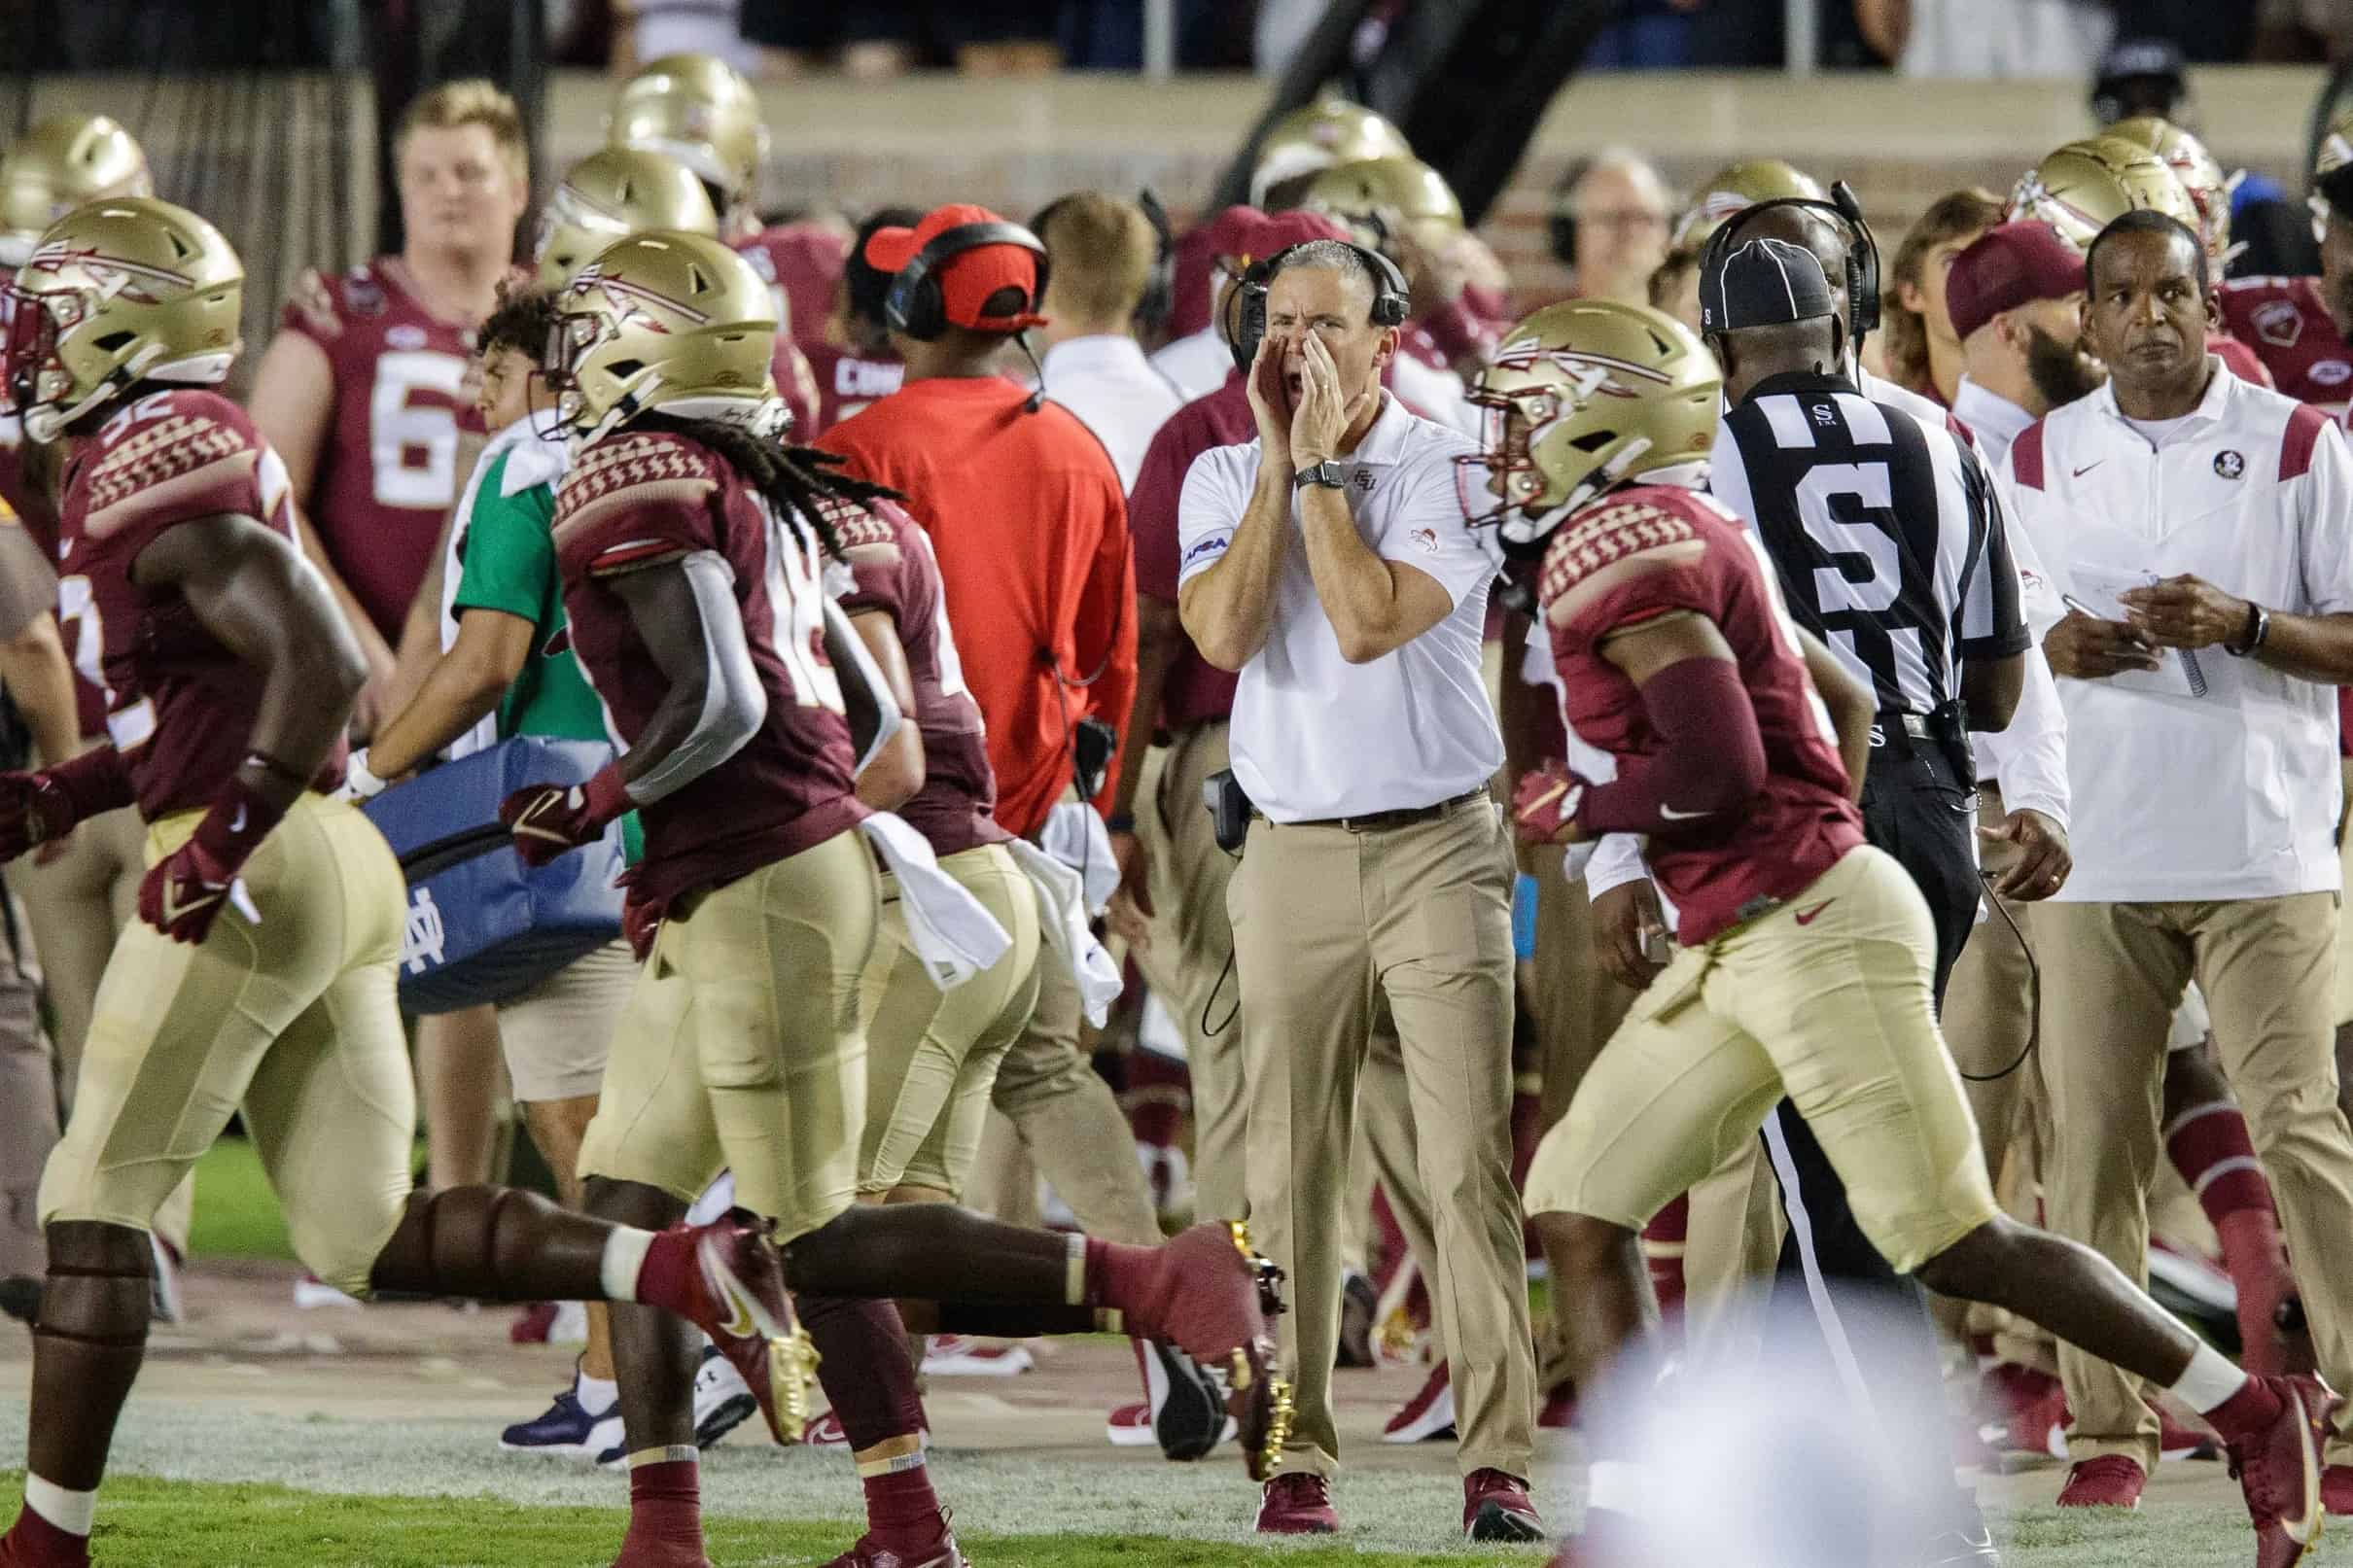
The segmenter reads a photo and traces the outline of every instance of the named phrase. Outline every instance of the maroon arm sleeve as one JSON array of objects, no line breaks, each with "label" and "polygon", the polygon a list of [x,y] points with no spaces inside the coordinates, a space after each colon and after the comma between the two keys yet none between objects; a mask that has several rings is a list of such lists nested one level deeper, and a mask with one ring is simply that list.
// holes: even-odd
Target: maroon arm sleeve
[{"label": "maroon arm sleeve", "polygon": [[1763,787],[1768,770],[1756,714],[1734,661],[1697,656],[1672,664],[1653,675],[1639,688],[1644,710],[1661,745],[1646,755],[1619,755],[1616,780],[1586,786],[1574,817],[1579,827],[1592,835],[1619,832],[1674,835],[1697,827],[1714,828],[1723,814],[1743,808]]}]

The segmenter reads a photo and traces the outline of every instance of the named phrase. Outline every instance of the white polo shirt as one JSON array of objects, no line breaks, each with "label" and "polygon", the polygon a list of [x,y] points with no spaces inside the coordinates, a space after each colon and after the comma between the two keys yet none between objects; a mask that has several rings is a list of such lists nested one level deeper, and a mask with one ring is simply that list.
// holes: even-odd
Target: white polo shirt
[{"label": "white polo shirt", "polygon": [[1188,401],[1220,389],[1235,368],[1231,351],[1212,324],[1187,336],[1173,340],[1149,356],[1149,366],[1175,385]]},{"label": "white polo shirt", "polygon": [[[2353,613],[2353,462],[2341,432],[2320,411],[2241,380],[2209,355],[2209,385],[2197,408],[2152,440],[2122,416],[2111,386],[2057,410],[2018,437],[2004,464],[2021,519],[2059,589],[2084,598],[2120,574],[2193,575],[2278,613]],[[2104,680],[2058,679],[2068,724],[2074,871],[2058,899],[2108,902],[2270,897],[2338,889],[2342,878],[2333,841],[2340,801],[2335,690],[2214,649],[2197,652],[2205,696],[2173,695]]]},{"label": "white polo shirt", "polygon": [[1047,397],[1074,413],[1105,446],[1115,466],[1123,494],[1132,487],[1154,434],[1185,401],[1177,388],[1149,365],[1139,343],[1131,336],[1120,334],[1078,337],[1052,345],[1041,360],[1042,384]]},{"label": "white polo shirt", "polygon": [[[1233,769],[1259,811],[1274,822],[1296,822],[1430,806],[1485,786],[1503,760],[1502,744],[1482,673],[1485,606],[1494,568],[1468,531],[1456,487],[1456,457],[1476,454],[1476,443],[1451,428],[1417,416],[1385,393],[1382,411],[1354,453],[1340,460],[1350,471],[1345,495],[1360,535],[1382,558],[1420,570],[1445,586],[1455,607],[1436,626],[1386,656],[1355,666],[1344,660],[1311,575],[1294,491],[1289,546],[1282,567],[1268,642],[1241,672],[1231,729]],[[1180,583],[1214,565],[1227,550],[1255,484],[1261,446],[1256,440],[1203,451],[1188,470],[1179,505]]]}]

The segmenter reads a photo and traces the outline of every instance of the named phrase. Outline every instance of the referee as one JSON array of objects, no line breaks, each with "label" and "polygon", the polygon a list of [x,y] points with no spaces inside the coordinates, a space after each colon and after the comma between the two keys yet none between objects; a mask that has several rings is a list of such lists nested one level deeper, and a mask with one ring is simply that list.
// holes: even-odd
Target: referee
[{"label": "referee", "polygon": [[[1727,405],[1713,450],[1715,495],[1750,523],[1777,568],[1788,611],[1877,694],[1878,709],[1862,803],[1868,839],[1906,866],[1927,900],[1938,935],[1933,992],[1939,1002],[1978,910],[1975,778],[1967,732],[2005,729],[2021,691],[2027,632],[1999,503],[1983,465],[1950,429],[1861,396],[1847,372],[1850,326],[1813,251],[1776,237],[1738,238],[1718,246],[1701,284],[1702,327],[1724,370]],[[1840,1180],[1806,1124],[1785,1101],[1764,1129],[1791,1226],[1781,1274],[1802,1274],[1839,1374],[1869,1407],[1885,1411],[1887,1435],[1929,1433],[1925,1449],[1909,1455],[1937,1532],[1928,1562],[1991,1566],[1999,1560],[1969,1495],[1957,1490],[1934,1415],[1939,1401],[1935,1336],[1915,1287],[1903,1284],[1858,1230]],[[1842,1320],[1823,1280],[1906,1296],[1867,1345],[1862,1323]]]}]

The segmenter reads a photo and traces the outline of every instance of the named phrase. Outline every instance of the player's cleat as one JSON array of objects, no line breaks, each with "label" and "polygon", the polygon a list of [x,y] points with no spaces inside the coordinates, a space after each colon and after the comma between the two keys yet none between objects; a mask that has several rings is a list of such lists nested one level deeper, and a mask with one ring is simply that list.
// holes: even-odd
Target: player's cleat
[{"label": "player's cleat", "polygon": [[1538,1425],[1540,1429],[1561,1430],[1575,1428],[1579,1422],[1579,1400],[1574,1382],[1564,1382],[1548,1393],[1539,1412]]},{"label": "player's cleat", "polygon": [[538,1302],[525,1305],[519,1309],[509,1330],[509,1342],[516,1344],[541,1344],[549,1342],[549,1333],[557,1313],[557,1303]]},{"label": "player's cleat", "polygon": [[945,1511],[936,1516],[936,1533],[931,1541],[910,1547],[891,1547],[877,1543],[870,1532],[846,1552],[829,1561],[824,1568],[971,1568],[956,1544]]},{"label": "player's cleat", "polygon": [[1197,1225],[1142,1254],[1143,1266],[1115,1302],[1132,1336],[1168,1342],[1204,1366],[1220,1371],[1225,1378],[1227,1412],[1235,1417],[1247,1474],[1264,1481],[1279,1462],[1292,1420],[1292,1391],[1287,1381],[1276,1376],[1277,1352],[1269,1319],[1284,1309],[1281,1294],[1282,1271],[1251,1248],[1244,1222]]},{"label": "player's cleat", "polygon": [[1153,1430],[1151,1411],[1148,1403],[1140,1401],[1114,1408],[1106,1421],[1106,1441],[1116,1447],[1141,1447],[1152,1446],[1158,1441]]},{"label": "player's cleat", "polygon": [[2137,1509],[2147,1478],[2140,1464],[2125,1455],[2101,1455],[2073,1465],[2055,1503],[2061,1507]]},{"label": "player's cleat", "polygon": [[2002,1568],[2002,1558],[1985,1525],[1982,1521],[1972,1526],[1945,1531],[1931,1539],[1920,1561],[1921,1568]]},{"label": "player's cleat", "polygon": [[849,1444],[846,1432],[836,1412],[829,1409],[809,1420],[804,1429],[801,1441],[803,1446],[815,1448],[837,1448],[847,1450]]},{"label": "player's cleat", "polygon": [[180,1281],[181,1261],[173,1246],[151,1233],[150,1239],[153,1262],[153,1273],[151,1277],[151,1318],[158,1323],[177,1325],[184,1319],[185,1309]]},{"label": "player's cleat", "polygon": [[1343,1369],[1368,1369],[1378,1365],[1379,1357],[1372,1340],[1381,1303],[1371,1279],[1362,1272],[1352,1271],[1343,1277],[1341,1326],[1336,1366]]},{"label": "player's cleat", "polygon": [[358,1299],[325,1282],[313,1273],[305,1272],[295,1283],[293,1294],[294,1303],[298,1309],[307,1310],[331,1307],[358,1307],[363,1305]]},{"label": "player's cleat", "polygon": [[88,1539],[58,1528],[27,1506],[21,1510],[15,1524],[0,1540],[0,1568],[88,1568]]},{"label": "player's cleat", "polygon": [[[1206,1456],[1237,1427],[1226,1411],[1226,1394],[1212,1375],[1190,1357],[1156,1341],[1139,1342],[1144,1367],[1150,1432],[1168,1460],[1186,1463]],[[1119,1436],[1110,1437],[1114,1446],[1121,1446]]]},{"label": "player's cleat", "polygon": [[1264,1484],[1261,1504],[1253,1528],[1262,1534],[1336,1534],[1340,1524],[1330,1499],[1328,1482],[1322,1477],[1302,1473],[1277,1476]]},{"label": "player's cleat", "polygon": [[617,1400],[606,1410],[591,1411],[580,1403],[575,1384],[560,1391],[545,1411],[531,1420],[508,1426],[498,1442],[503,1450],[571,1458],[595,1458],[601,1463],[610,1449],[626,1448]]},{"label": "player's cleat", "polygon": [[29,1276],[14,1275],[0,1279],[0,1311],[29,1326],[38,1321],[43,1288],[41,1279]]},{"label": "player's cleat", "polygon": [[1011,1376],[1031,1372],[1036,1363],[1029,1347],[1019,1343],[990,1344],[960,1335],[935,1335],[929,1338],[921,1372],[926,1376]]},{"label": "player's cleat", "polygon": [[1545,1530],[1524,1480],[1494,1468],[1478,1469],[1464,1479],[1463,1531],[1468,1540],[1485,1543],[1541,1541]]},{"label": "player's cleat", "polygon": [[1452,1440],[1456,1435],[1457,1416],[1448,1362],[1439,1362],[1414,1396],[1389,1418],[1384,1428],[1382,1443],[1393,1445],[1409,1445],[1429,1441]]},{"label": "player's cleat", "polygon": [[695,1433],[697,1446],[706,1452],[758,1411],[757,1400],[735,1365],[714,1347],[707,1346],[697,1372],[694,1387]]},{"label": "player's cleat", "polygon": [[2353,1466],[2341,1465],[2328,1465],[2323,1470],[2321,1481],[2321,1494],[2325,1513],[2339,1516],[2353,1516]]},{"label": "player's cleat", "polygon": [[631,1538],[625,1542],[612,1568],[714,1568],[700,1546],[668,1540],[639,1541]]},{"label": "player's cleat", "polygon": [[793,1316],[781,1263],[763,1225],[741,1209],[704,1226],[673,1226],[655,1235],[639,1278],[639,1300],[674,1312],[698,1326],[734,1367],[752,1394],[778,1444],[796,1442],[807,1420],[807,1385],[815,1359]]},{"label": "player's cleat", "polygon": [[[2226,1433],[2231,1473],[2239,1481],[2258,1540],[2257,1568],[2285,1568],[2300,1560],[2318,1539],[2325,1516],[2322,1500],[2320,1451],[2338,1397],[2314,1377],[2264,1377],[2208,1415]],[[2276,1413],[2260,1426],[2230,1438],[2231,1408],[2258,1388],[2277,1404]]]}]

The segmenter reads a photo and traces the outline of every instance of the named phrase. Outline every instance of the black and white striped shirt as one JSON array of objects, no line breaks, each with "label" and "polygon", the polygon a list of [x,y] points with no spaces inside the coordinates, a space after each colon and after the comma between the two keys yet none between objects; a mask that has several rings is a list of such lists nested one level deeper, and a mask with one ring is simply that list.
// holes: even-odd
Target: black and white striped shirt
[{"label": "black and white striped shirt", "polygon": [[1825,642],[1853,675],[1873,685],[1879,711],[1924,714],[1959,699],[1961,661],[1997,659],[2024,651],[2029,643],[2001,503],[1982,463],[1950,424],[1934,425],[1896,406],[1867,400],[1842,377],[1791,373],[1767,380],[1721,417],[1713,455],[1713,488],[1717,498],[1753,526],[1778,569],[1792,617]]}]

